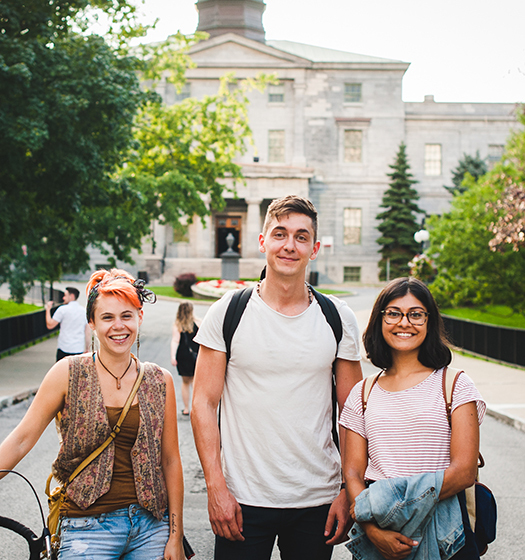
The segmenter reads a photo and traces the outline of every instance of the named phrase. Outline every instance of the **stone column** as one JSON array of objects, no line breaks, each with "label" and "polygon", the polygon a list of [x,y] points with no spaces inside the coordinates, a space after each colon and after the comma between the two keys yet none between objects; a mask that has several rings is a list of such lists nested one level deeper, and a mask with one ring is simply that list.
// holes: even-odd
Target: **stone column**
[{"label": "stone column", "polygon": [[246,199],[247,207],[247,225],[245,234],[242,241],[242,258],[256,258],[259,256],[258,245],[258,237],[261,230],[260,206],[262,202],[262,199],[259,198],[255,199]]},{"label": "stone column", "polygon": [[293,151],[292,166],[301,167],[306,167],[304,136],[305,131],[304,114],[304,102],[306,86],[305,82],[297,82],[295,81],[293,85],[294,93],[294,121],[293,144]]}]

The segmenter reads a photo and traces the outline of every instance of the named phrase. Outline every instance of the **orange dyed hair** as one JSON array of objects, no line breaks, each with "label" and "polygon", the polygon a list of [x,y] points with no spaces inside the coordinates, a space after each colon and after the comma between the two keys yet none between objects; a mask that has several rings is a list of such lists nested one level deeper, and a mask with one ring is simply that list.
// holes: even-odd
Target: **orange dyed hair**
[{"label": "orange dyed hair", "polygon": [[136,280],[127,272],[120,269],[111,269],[110,271],[104,270],[98,270],[92,274],[86,288],[86,292],[88,301],[86,309],[86,313],[88,322],[92,320],[94,315],[95,303],[98,295],[111,295],[128,302],[138,309],[142,309],[143,305],[136,288],[133,284]]}]

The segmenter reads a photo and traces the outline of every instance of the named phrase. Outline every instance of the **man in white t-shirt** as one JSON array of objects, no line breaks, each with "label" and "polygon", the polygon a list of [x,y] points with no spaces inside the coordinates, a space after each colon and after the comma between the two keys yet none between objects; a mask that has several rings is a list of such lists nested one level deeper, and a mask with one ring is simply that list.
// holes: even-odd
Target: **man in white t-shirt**
[{"label": "man in white t-shirt", "polygon": [[67,287],[64,293],[63,300],[65,305],[60,306],[51,317],[51,309],[54,305],[54,301],[47,302],[45,306],[46,316],[46,325],[48,329],[52,329],[60,324],[60,330],[58,339],[56,359],[57,361],[69,355],[81,354],[87,351],[90,332],[87,322],[85,308],[80,305],[77,300],[79,296],[79,290],[73,287]]},{"label": "man in white t-shirt", "polygon": [[[228,362],[222,330],[225,314],[233,292],[227,294],[210,308],[195,339],[200,348],[195,375],[192,420],[195,440],[207,484],[209,518],[216,537],[215,560],[269,560],[277,537],[282,560],[329,560],[333,546],[346,540],[350,525],[349,504],[342,486],[340,457],[331,436],[332,422],[331,378],[335,359],[337,399],[340,411],[351,389],[362,377],[358,344],[358,326],[353,312],[339,299],[331,297],[341,317],[343,336],[338,346],[333,332],[305,279],[307,264],[316,258],[321,244],[317,240],[317,212],[309,200],[292,195],[271,202],[259,240],[259,250],[266,255],[266,276],[252,293],[231,343],[231,356]],[[220,434],[216,417],[220,400]]]}]

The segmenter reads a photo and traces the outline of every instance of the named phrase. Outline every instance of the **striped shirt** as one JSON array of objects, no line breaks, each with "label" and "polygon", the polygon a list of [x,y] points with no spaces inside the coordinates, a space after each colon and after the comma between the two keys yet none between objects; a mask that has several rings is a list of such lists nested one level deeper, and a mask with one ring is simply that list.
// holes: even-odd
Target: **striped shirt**
[{"label": "striped shirt", "polygon": [[[369,463],[365,473],[365,479],[374,480],[404,476],[409,476],[446,469],[450,463],[450,441],[451,433],[447,418],[446,407],[442,386],[443,369],[435,371],[420,383],[403,391],[393,392],[386,391],[376,382],[369,396],[365,414],[363,416],[362,397],[363,380],[353,388],[345,404],[340,420],[342,426],[360,435],[368,441]],[[457,380],[454,390],[452,402],[452,412],[458,407],[469,402],[476,402],[479,425],[482,421],[486,410],[486,405],[471,379],[463,372]]]}]

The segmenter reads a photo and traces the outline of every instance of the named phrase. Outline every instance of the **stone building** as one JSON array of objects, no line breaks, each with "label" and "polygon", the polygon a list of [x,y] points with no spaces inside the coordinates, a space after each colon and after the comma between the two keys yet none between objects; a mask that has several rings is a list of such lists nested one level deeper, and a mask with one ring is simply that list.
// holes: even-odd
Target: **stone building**
[{"label": "stone building", "polygon": [[148,270],[150,277],[170,281],[181,272],[193,272],[200,276],[220,276],[221,266],[219,255],[227,248],[225,237],[230,231],[235,237],[234,247],[240,254],[240,277],[257,277],[263,264],[257,241],[266,209],[272,198],[292,193],[309,197],[319,209],[321,250],[318,259],[311,266],[323,282],[377,282],[378,276],[377,216],[383,193],[388,185],[388,172],[401,142],[405,142],[411,168],[420,197],[419,206],[429,213],[441,213],[447,209],[451,196],[442,186],[451,184],[451,173],[464,153],[474,155],[477,151],[491,162],[499,159],[515,119],[513,104],[475,103],[438,103],[429,95],[421,102],[402,102],[402,79],[410,63],[334,50],[286,41],[266,41],[262,21],[264,0],[198,0],[199,30],[207,31],[211,38],[192,47],[191,56],[197,66],[187,72],[187,88],[179,95],[169,83],[160,84],[160,91],[167,103],[173,103],[184,96],[199,96],[216,93],[219,77],[233,71],[238,78],[253,77],[262,72],[276,74],[280,82],[264,91],[250,94],[249,116],[258,156],[252,151],[240,158],[247,184],[238,188],[236,198],[229,196],[224,211],[210,216],[206,228],[197,222],[190,226],[186,239],[176,239],[168,226],[155,226],[155,254],[146,243],[144,254],[138,257],[139,266]]}]

